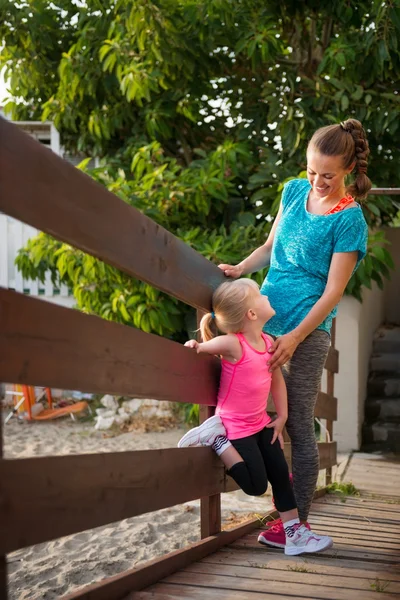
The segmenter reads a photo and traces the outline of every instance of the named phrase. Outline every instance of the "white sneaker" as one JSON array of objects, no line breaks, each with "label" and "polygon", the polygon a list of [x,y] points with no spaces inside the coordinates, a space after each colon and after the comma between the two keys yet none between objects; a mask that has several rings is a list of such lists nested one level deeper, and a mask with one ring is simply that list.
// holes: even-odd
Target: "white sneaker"
[{"label": "white sneaker", "polygon": [[329,536],[320,536],[307,529],[303,524],[296,524],[287,531],[286,532],[286,536],[285,555],[296,555],[304,553],[318,553],[332,547],[333,541]]},{"label": "white sneaker", "polygon": [[226,431],[219,415],[214,415],[197,427],[190,430],[182,437],[178,443],[179,448],[194,446],[212,446],[218,436],[226,436]]}]

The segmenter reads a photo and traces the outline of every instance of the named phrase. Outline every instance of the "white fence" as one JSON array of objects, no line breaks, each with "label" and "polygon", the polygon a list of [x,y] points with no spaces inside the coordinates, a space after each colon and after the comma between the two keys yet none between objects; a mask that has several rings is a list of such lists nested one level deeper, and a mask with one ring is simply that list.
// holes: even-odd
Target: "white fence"
[{"label": "white fence", "polygon": [[[14,263],[18,254],[18,250],[25,246],[28,240],[39,232],[34,228],[4,214],[0,213],[0,286],[35,296],[40,296],[49,301],[67,306],[75,305],[75,300],[67,286],[56,287],[51,283],[50,273],[46,274],[46,279],[43,285],[39,280],[24,280]],[[63,154],[60,144],[59,134],[52,123],[48,122],[13,122],[20,128],[59,155]]]},{"label": "white fence", "polygon": [[15,259],[18,254],[18,250],[24,246],[30,238],[34,237],[38,232],[36,229],[17,220],[0,213],[0,286],[35,296],[42,296],[46,299],[55,303],[70,306],[74,305],[74,299],[67,286],[63,285],[59,288],[55,287],[51,282],[50,273],[46,274],[46,279],[44,284],[37,280],[25,280],[15,264]]}]

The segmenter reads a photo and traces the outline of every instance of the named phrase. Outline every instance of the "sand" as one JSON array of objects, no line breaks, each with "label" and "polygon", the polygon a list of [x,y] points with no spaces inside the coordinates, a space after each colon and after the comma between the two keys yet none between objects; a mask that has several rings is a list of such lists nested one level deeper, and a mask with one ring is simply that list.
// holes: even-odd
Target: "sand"
[{"label": "sand", "polygon": [[[199,530],[199,500],[181,505],[132,518],[116,523],[16,551],[8,556],[9,596],[11,600],[58,600],[65,594],[85,585],[134,567],[148,560],[185,546],[200,539]],[[46,423],[21,423],[14,417],[4,428],[4,453],[6,458],[14,459],[23,457],[137,450],[174,447],[186,429],[181,427],[162,432],[141,433],[131,432],[112,436],[107,432],[95,431],[92,423],[74,422],[68,418]],[[232,520],[267,512],[271,506],[271,495],[253,499],[240,491],[222,495],[222,516],[225,523]]]}]

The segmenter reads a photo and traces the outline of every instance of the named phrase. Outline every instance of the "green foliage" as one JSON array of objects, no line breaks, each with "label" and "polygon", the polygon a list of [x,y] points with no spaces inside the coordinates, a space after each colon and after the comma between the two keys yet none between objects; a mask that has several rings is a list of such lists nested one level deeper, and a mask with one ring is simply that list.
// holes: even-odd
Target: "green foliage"
[{"label": "green foliage", "polygon": [[345,483],[333,482],[326,487],[326,492],[329,494],[333,494],[338,495],[343,497],[346,496],[360,496],[359,491],[351,482]]},{"label": "green foliage", "polygon": [[[71,0],[23,0],[16,4],[7,0],[0,21],[0,36],[3,41],[0,63],[10,81],[11,98],[6,107],[15,119],[52,119],[60,131],[64,148],[101,158],[101,166],[90,173],[96,180],[184,240],[212,261],[236,262],[265,239],[278,208],[282,182],[304,171],[307,141],[317,127],[352,117],[362,120],[367,130],[372,151],[369,173],[376,186],[399,186],[398,164],[400,157],[399,96],[397,83],[400,77],[400,8],[397,2],[360,0],[356,5],[345,0],[268,3],[261,0],[206,0],[200,3],[195,0],[86,0],[85,4]],[[17,260],[24,276],[42,277],[48,267],[55,278],[72,287],[80,309],[163,335],[183,337],[191,317],[186,307],[147,286],[43,234],[29,243]],[[362,286],[369,286],[374,279],[380,286],[392,265],[382,234],[371,234],[368,258],[349,284],[348,292],[360,299]],[[372,232],[382,225],[390,224],[400,207],[388,197],[368,198],[364,211]]]}]

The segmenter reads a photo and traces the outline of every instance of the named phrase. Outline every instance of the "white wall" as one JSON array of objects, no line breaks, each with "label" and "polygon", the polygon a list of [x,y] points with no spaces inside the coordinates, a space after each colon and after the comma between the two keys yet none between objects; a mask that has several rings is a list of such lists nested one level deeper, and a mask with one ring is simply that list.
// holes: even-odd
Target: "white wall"
[{"label": "white wall", "polygon": [[338,419],[334,426],[334,438],[338,443],[338,452],[345,452],[359,449],[361,444],[361,430],[364,418],[364,411],[371,354],[374,335],[379,326],[385,323],[395,323],[400,324],[400,228],[389,228],[384,232],[391,243],[390,250],[395,262],[395,269],[392,273],[391,281],[386,281],[383,292],[374,284],[372,290],[364,289],[362,305],[356,299],[347,296],[343,298],[339,306],[336,324],[336,347],[339,352],[339,372],[335,377],[335,395],[338,399]]},{"label": "white wall", "polygon": [[385,283],[385,322],[400,325],[400,227],[395,228],[387,228],[385,231],[387,239],[389,240],[391,245],[388,248],[392,255],[395,265],[394,271],[391,274],[391,280]]}]

